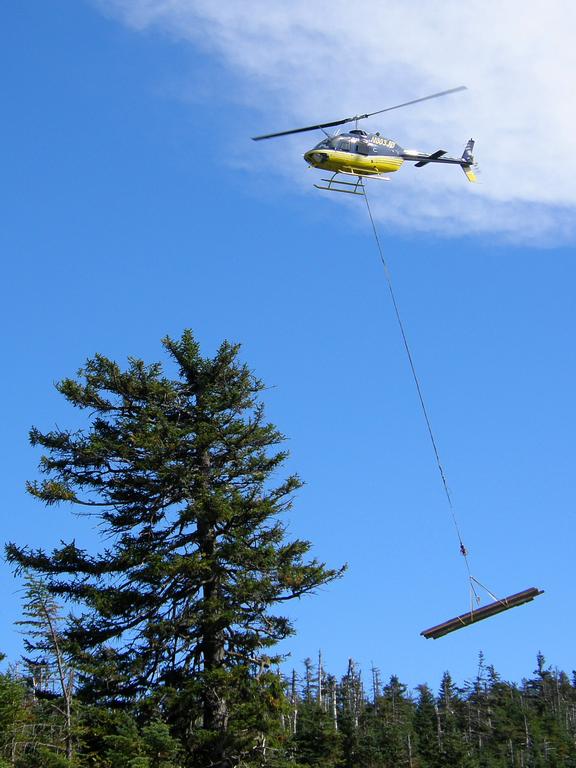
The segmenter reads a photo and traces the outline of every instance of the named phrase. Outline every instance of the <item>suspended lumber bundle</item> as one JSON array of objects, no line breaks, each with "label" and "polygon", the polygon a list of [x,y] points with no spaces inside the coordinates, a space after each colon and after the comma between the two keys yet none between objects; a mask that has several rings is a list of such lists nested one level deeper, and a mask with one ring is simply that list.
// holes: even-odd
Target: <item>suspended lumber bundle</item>
[{"label": "suspended lumber bundle", "polygon": [[497,600],[483,607],[476,610],[472,610],[438,625],[421,632],[421,635],[428,639],[437,639],[449,633],[490,617],[499,613],[510,609],[531,601],[536,597],[544,593],[543,591],[533,587],[505,598]]}]

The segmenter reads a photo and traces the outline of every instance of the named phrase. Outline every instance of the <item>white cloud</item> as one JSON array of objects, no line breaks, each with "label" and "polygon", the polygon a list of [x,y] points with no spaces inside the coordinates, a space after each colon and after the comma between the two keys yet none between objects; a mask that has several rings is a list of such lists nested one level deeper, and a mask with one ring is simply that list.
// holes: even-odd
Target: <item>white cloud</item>
[{"label": "white cloud", "polygon": [[[459,171],[448,167],[404,168],[385,189],[386,215],[401,225],[444,231],[496,232],[519,239],[555,242],[572,238],[576,190],[576,153],[574,149],[576,48],[572,40],[576,21],[576,5],[568,0],[468,0],[378,0],[361,4],[335,0],[97,0],[99,5],[137,29],[159,28],[224,60],[238,80],[246,104],[267,106],[262,132],[373,110],[464,83],[469,91],[374,118],[369,126],[409,147],[458,153],[471,135],[477,139],[477,157],[482,168],[481,184],[473,188]],[[303,150],[315,141],[301,138],[298,145]],[[302,184],[310,183],[310,176],[300,173]],[[300,169],[303,160],[297,155],[294,162]]]}]

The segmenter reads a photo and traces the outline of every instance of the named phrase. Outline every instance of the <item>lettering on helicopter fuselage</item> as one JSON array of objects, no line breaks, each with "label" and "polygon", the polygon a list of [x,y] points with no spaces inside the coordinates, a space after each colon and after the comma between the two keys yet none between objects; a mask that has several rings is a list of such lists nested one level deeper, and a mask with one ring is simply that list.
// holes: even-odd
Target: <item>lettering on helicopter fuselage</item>
[{"label": "lettering on helicopter fuselage", "polygon": [[396,147],[396,142],[376,136],[370,137],[371,144],[372,143],[392,149]]}]

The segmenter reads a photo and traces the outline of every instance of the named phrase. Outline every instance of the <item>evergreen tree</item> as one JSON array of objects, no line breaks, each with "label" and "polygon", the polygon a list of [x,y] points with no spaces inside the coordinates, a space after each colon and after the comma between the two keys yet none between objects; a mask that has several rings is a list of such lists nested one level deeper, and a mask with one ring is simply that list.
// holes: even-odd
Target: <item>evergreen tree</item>
[{"label": "evergreen tree", "polygon": [[439,721],[440,745],[441,749],[441,763],[456,768],[465,768],[474,764],[471,755],[471,751],[467,742],[465,710],[458,691],[449,673],[445,672],[442,678],[437,704],[437,709]]},{"label": "evergreen tree", "polygon": [[300,707],[295,736],[293,740],[296,763],[317,768],[329,768],[340,764],[341,754],[341,735],[335,730],[333,720],[330,714],[315,701],[303,701]]},{"label": "evergreen tree", "polygon": [[477,671],[475,678],[465,683],[466,701],[466,723],[467,741],[477,755],[490,738],[490,727],[491,729],[489,698],[489,674],[485,663],[484,654],[480,650]]},{"label": "evergreen tree", "polygon": [[378,702],[380,726],[382,734],[383,752],[386,766],[394,766],[404,764],[410,765],[413,736],[413,717],[414,707],[413,702],[407,693],[407,688],[396,675],[392,675],[383,689],[381,697]]},{"label": "evergreen tree", "polygon": [[441,750],[442,746],[441,737],[441,730],[438,712],[434,697],[429,687],[425,684],[417,686],[418,696],[414,718],[414,723],[417,736],[417,747],[419,758],[419,765],[423,768],[435,768],[441,765]]},{"label": "evergreen tree", "polygon": [[342,740],[344,757],[343,764],[346,768],[352,768],[358,764],[359,757],[358,753],[361,739],[360,726],[360,720],[365,703],[361,672],[355,661],[350,657],[346,674],[342,678],[338,689],[340,702],[339,732]]},{"label": "evergreen tree", "polygon": [[290,620],[270,612],[273,607],[310,592],[342,574],[306,557],[310,542],[289,539],[279,516],[291,507],[293,495],[302,483],[294,474],[274,486],[273,479],[287,455],[276,447],[285,439],[275,427],[265,421],[259,395],[264,386],[238,358],[238,347],[224,342],[213,359],[202,357],[191,332],[186,331],[179,340],[163,339],[164,346],[179,368],[179,377],[167,378],[161,365],[130,359],[126,370],[100,354],[89,360],[76,379],[64,379],[56,387],[69,403],[87,413],[88,426],[81,430],[30,431],[31,444],[45,449],[39,466],[46,479],[28,483],[29,492],[49,506],[64,501],[95,515],[107,547],[95,555],[78,547],[73,539],[50,552],[8,544],[6,557],[19,569],[41,576],[51,596],[61,596],[83,609],[70,618],[65,633],[66,646],[80,672],[79,693],[86,701],[129,703],[159,691],[176,711],[189,713],[181,732],[194,735],[200,722],[203,736],[191,741],[202,748],[213,765],[226,765],[233,746],[227,740],[231,696],[235,695],[239,673],[246,675],[270,661],[264,652],[293,632]]},{"label": "evergreen tree", "polygon": [[[30,719],[28,710],[26,706],[26,689],[22,681],[17,679],[10,673],[0,674],[0,768],[15,763],[19,755],[27,749],[29,736],[27,727]],[[4,655],[0,654],[2,660]]]},{"label": "evergreen tree", "polygon": [[336,679],[332,676],[326,676],[322,659],[322,653],[319,651],[316,672],[310,657],[304,660],[304,674],[300,696],[295,695],[296,677],[294,671],[290,684],[290,708],[293,709],[296,700],[297,715],[293,720],[294,726],[291,744],[292,756],[297,764],[326,768],[339,764],[341,753],[341,739],[338,730],[336,711]]},{"label": "evergreen tree", "polygon": [[[180,760],[180,746],[170,733],[167,724],[159,721],[153,721],[140,729],[137,723],[127,712],[115,712],[108,724],[109,731],[104,737],[100,757],[107,768],[178,768],[182,764]],[[99,760],[98,755],[93,755],[92,759]]]},{"label": "evergreen tree", "polygon": [[24,619],[16,623],[20,626],[25,627],[27,635],[24,640],[24,647],[27,655],[24,660],[35,696],[40,696],[53,701],[52,708],[57,717],[61,715],[63,722],[63,736],[66,758],[70,763],[73,754],[72,711],[74,680],[74,671],[67,662],[64,651],[61,627],[62,620],[58,605],[43,582],[27,573],[25,580],[25,588]]}]

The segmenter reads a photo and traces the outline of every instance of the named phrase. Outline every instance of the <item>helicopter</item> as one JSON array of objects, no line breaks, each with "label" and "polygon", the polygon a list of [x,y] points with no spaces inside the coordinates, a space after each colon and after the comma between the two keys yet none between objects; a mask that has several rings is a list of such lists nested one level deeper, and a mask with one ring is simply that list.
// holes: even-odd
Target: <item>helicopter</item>
[{"label": "helicopter", "polygon": [[[381,136],[379,132],[371,134],[358,128],[358,122],[379,114],[465,90],[467,86],[459,86],[374,112],[300,128],[252,137],[254,141],[258,141],[321,129],[327,137],[303,155],[304,159],[310,167],[332,172],[330,179],[322,179],[326,186],[314,184],[317,189],[363,195],[364,191],[363,180],[367,178],[390,181],[384,174],[397,171],[407,161],[415,162],[415,167],[421,168],[431,163],[459,165],[470,182],[476,182],[476,164],[473,157],[474,139],[468,140],[461,157],[448,156],[446,150],[437,150],[431,154],[414,150],[406,150],[393,140]],[[347,132],[330,135],[324,129],[343,125],[354,122],[355,127]],[[339,176],[355,177],[356,181],[347,181]]]}]

